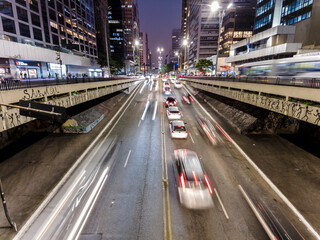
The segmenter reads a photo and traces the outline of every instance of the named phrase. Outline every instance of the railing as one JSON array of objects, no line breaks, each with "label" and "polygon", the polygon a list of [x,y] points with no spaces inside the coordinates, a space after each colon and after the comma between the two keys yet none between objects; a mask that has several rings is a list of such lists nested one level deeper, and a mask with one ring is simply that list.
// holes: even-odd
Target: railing
[{"label": "railing", "polygon": [[77,77],[70,77],[72,78],[53,79],[55,78],[37,79],[22,79],[16,80],[12,79],[6,80],[1,80],[0,78],[0,91],[4,91],[17,89],[30,88],[48,86],[56,85],[73,84],[77,83],[98,82],[104,81],[119,80],[125,80],[134,78],[132,77],[121,77],[101,78]]},{"label": "railing", "polygon": [[248,83],[267,84],[279,85],[290,86],[302,87],[311,88],[320,88],[320,78],[294,77],[290,78],[286,77],[264,77],[266,76],[261,77],[257,76],[235,77],[205,77],[189,76],[185,76],[185,78],[204,80],[228,81],[231,82],[244,82]]}]

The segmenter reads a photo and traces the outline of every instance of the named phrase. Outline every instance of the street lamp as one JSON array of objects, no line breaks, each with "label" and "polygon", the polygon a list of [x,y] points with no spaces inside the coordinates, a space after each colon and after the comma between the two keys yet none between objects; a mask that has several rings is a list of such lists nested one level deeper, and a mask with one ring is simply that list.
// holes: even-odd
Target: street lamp
[{"label": "street lamp", "polygon": [[161,53],[165,50],[162,48],[158,47],[157,50],[159,53],[159,72],[161,67],[162,62],[161,59],[162,61]]},{"label": "street lamp", "polygon": [[184,65],[185,75],[186,73],[187,59],[187,52],[188,40],[186,39],[184,39],[182,43],[182,44],[185,48],[184,59]]},{"label": "street lamp", "polygon": [[[179,52],[175,52],[175,56],[178,57],[178,68],[179,70],[180,62],[180,56]],[[174,66],[174,72],[175,70],[175,64]]]},{"label": "street lamp", "polygon": [[136,48],[140,49],[139,48],[140,44],[139,40],[136,39],[134,42],[133,47],[133,54],[134,70],[136,76],[136,61],[138,57],[138,54],[135,54]]},{"label": "street lamp", "polygon": [[217,50],[216,58],[215,71],[215,75],[217,78],[218,70],[218,63],[219,51],[220,35],[223,19],[225,15],[225,11],[228,9],[229,9],[234,5],[231,3],[229,3],[227,7],[223,7],[219,5],[218,1],[214,1],[210,6],[211,7],[211,11],[214,12],[218,10],[219,12],[219,26],[218,33]]}]

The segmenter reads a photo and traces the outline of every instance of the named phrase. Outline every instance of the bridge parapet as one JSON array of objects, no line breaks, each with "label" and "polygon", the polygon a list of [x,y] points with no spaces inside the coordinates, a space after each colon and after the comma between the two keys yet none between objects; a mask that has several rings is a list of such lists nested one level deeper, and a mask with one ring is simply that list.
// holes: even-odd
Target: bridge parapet
[{"label": "bridge parapet", "polygon": [[251,83],[234,82],[220,81],[204,80],[187,78],[186,80],[192,87],[219,95],[239,101],[243,102],[275,112],[307,122],[320,126],[320,90],[308,88],[288,86],[270,85]]},{"label": "bridge parapet", "polygon": [[[0,103],[18,105],[19,100],[23,100],[34,101],[42,103],[65,107],[67,108],[88,101],[119,91],[134,87],[138,84],[137,79],[121,79],[117,80],[96,82],[90,82],[71,84],[59,85],[55,85],[40,87],[24,88],[5,91],[0,91]],[[13,128],[33,120],[35,119],[18,114],[20,109],[1,106],[0,117],[0,132]]]}]

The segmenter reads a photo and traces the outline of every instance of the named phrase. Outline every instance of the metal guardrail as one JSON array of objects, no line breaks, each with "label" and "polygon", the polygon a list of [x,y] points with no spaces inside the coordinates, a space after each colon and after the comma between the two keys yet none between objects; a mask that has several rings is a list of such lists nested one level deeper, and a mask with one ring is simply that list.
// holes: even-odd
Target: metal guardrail
[{"label": "metal guardrail", "polygon": [[204,80],[226,81],[233,82],[244,82],[248,83],[267,84],[277,85],[292,86],[298,87],[315,88],[320,88],[320,79],[318,78],[295,77],[291,78],[285,77],[262,77],[254,76],[256,77],[251,76],[243,77],[204,77],[190,76],[186,76],[185,78]]},{"label": "metal guardrail", "polygon": [[132,79],[132,77],[123,77],[101,78],[94,78],[84,77],[80,78],[74,77],[75,78],[57,79],[50,78],[42,79],[22,79],[16,80],[12,79],[6,80],[1,80],[0,78],[0,91],[5,91],[10,90],[21,89],[39,87],[49,86],[56,85],[73,84],[80,83],[97,82],[106,81],[119,80],[123,80]]}]

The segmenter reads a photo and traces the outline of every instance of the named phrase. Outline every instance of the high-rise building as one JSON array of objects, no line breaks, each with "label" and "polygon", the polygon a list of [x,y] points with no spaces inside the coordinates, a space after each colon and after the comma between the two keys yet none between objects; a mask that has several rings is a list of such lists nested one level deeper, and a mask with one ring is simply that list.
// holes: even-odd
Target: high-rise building
[{"label": "high-rise building", "polygon": [[140,71],[146,73],[148,70],[149,65],[150,67],[150,59],[149,52],[150,54],[148,43],[148,36],[146,32],[141,32],[140,35]]},{"label": "high-rise building", "polygon": [[127,45],[127,41],[124,34],[123,16],[121,15],[123,14],[121,4],[122,6],[121,1],[109,1],[108,18],[109,25],[110,45],[110,54],[111,58],[117,61],[119,61],[124,62],[125,58],[125,49]]},{"label": "high-rise building", "polygon": [[84,1],[76,0],[34,0],[30,1],[22,0],[0,0],[0,37],[1,45],[0,58],[4,58],[7,63],[6,72],[16,78],[23,76],[30,78],[35,78],[53,76],[61,77],[70,73],[75,74],[88,74],[88,67],[92,68],[93,63],[97,56],[97,46],[94,9],[93,0]]},{"label": "high-rise building", "polygon": [[105,56],[109,56],[109,29],[107,17],[108,13],[108,2],[105,0],[93,0],[94,6],[95,25],[96,29],[97,48],[98,56],[101,54]]},{"label": "high-rise building", "polygon": [[174,64],[177,64],[178,62],[178,58],[175,54],[180,52],[181,36],[181,29],[173,29],[172,32],[172,45],[171,50],[172,48],[170,59]]},{"label": "high-rise building", "polygon": [[138,48],[139,47],[135,46],[135,41],[139,39],[140,27],[140,25],[138,15],[138,8],[137,3],[133,0],[121,0],[122,2],[122,12],[125,38],[127,39],[127,46],[125,47],[126,71],[127,73],[131,71],[131,72],[136,71],[136,66],[139,62],[139,53]]},{"label": "high-rise building", "polygon": [[223,19],[219,44],[219,56],[225,56],[225,57],[229,56],[230,50],[231,45],[240,41],[244,39],[252,36],[256,9],[256,0],[233,0],[233,6],[229,9],[227,9],[225,15]]}]

